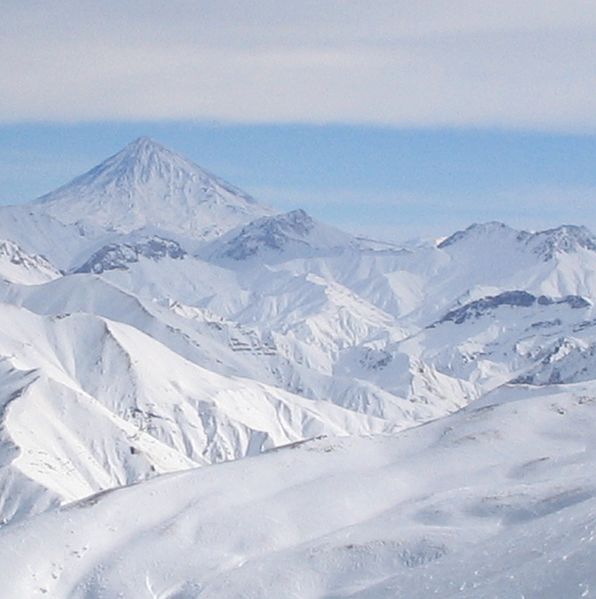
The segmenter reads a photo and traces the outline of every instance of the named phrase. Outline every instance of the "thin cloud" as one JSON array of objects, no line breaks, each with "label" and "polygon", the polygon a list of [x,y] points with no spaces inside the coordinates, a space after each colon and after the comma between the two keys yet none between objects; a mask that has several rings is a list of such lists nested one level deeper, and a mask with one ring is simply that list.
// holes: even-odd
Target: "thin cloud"
[{"label": "thin cloud", "polygon": [[327,1],[289,3],[264,0],[249,3],[229,0],[187,1],[124,0],[118,3],[59,1],[48,3],[10,0],[4,4],[0,35],[0,82],[0,122],[55,121],[186,119],[240,122],[366,123],[406,126],[495,126],[569,130],[596,130],[596,11],[592,2],[577,0],[482,3],[467,1]]}]

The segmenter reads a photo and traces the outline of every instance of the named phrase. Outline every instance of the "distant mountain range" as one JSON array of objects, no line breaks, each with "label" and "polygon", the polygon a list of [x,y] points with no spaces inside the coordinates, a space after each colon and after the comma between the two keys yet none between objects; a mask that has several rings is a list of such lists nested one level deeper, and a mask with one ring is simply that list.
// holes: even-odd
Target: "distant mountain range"
[{"label": "distant mountain range", "polygon": [[[68,184],[28,204],[0,207],[0,521],[0,564],[11,559],[7,544],[24,531],[23,580],[6,597],[101,597],[96,561],[105,558],[109,573],[119,572],[116,557],[120,541],[148,536],[153,551],[166,556],[174,581],[169,587],[160,568],[155,582],[132,574],[126,597],[281,597],[290,577],[307,585],[289,597],[393,597],[399,585],[394,573],[416,566],[431,577],[437,565],[438,589],[447,598],[449,571],[462,584],[461,563],[443,557],[462,549],[457,538],[465,515],[471,541],[502,557],[516,551],[494,532],[494,518],[528,527],[524,551],[532,551],[540,535],[536,518],[588,500],[594,505],[595,486],[570,470],[594,467],[593,443],[587,431],[596,422],[592,407],[596,388],[596,239],[586,227],[567,225],[540,232],[517,231],[501,223],[474,224],[435,243],[408,247],[359,238],[317,221],[300,208],[282,215],[151,139],[141,138]],[[203,595],[201,577],[172,564],[192,546],[190,537],[174,548],[163,538],[191,520],[196,544],[217,547],[218,573],[209,592]],[[89,541],[76,523],[72,549],[94,557],[73,566],[51,543],[68,529],[72,517],[101,541]],[[264,453],[258,459],[147,482],[104,498],[88,496],[169,473]],[[259,544],[256,514],[270,513],[283,529],[280,539],[266,538],[259,558],[245,543]],[[337,470],[339,505],[292,533],[293,516],[330,502]],[[38,533],[47,551],[47,569],[30,579],[24,569],[33,558]],[[495,573],[485,575],[486,593],[465,597],[515,597]],[[135,524],[119,524],[108,542],[113,513],[143,503]],[[407,597],[431,597],[431,579],[404,575],[411,585]],[[242,595],[240,590],[258,571],[275,591]],[[338,587],[330,578],[356,569],[364,563],[362,576]],[[145,573],[147,558],[140,540],[131,550],[136,568]],[[408,522],[385,534],[407,499]],[[208,513],[225,500],[214,538]],[[330,439],[302,444],[298,451],[275,449],[324,435]],[[254,542],[237,535],[237,529],[254,525]],[[520,573],[523,591],[534,580],[531,568]],[[459,460],[469,464],[470,494],[463,487],[464,469]],[[153,510],[153,493],[173,508]],[[449,486],[430,479],[453,475],[460,481]],[[233,507],[245,488],[250,497],[248,506]],[[510,477],[531,486],[508,491]],[[318,525],[329,537],[314,543],[313,531]],[[542,587],[540,597],[590,596],[548,593]],[[204,546],[199,553],[206,573],[209,557]],[[474,518],[485,518],[488,509],[490,524],[485,530]],[[560,486],[546,482],[563,471]],[[259,480],[273,496],[259,495]],[[464,555],[482,569],[468,547]],[[106,580],[107,597],[118,587]],[[386,523],[374,521],[387,509]],[[431,469],[444,459],[444,472]],[[568,541],[556,538],[557,551]],[[404,430],[439,419],[426,427]]]}]

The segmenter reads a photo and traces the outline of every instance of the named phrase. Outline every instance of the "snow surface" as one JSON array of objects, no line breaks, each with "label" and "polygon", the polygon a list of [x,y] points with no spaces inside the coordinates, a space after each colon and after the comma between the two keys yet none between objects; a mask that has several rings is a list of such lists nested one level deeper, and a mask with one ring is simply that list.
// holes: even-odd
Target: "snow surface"
[{"label": "snow surface", "polygon": [[411,243],[406,247],[357,238],[315,220],[301,209],[278,215],[237,189],[150,139],[140,138],[83,176],[27,205],[0,208],[0,560],[3,597],[149,597],[167,599],[206,597],[588,597],[594,594],[594,411],[596,391],[596,239],[586,228],[568,225],[537,232],[518,231],[500,223],[477,224],[434,242]]},{"label": "snow surface", "polygon": [[269,452],[261,456],[161,477],[155,480],[90,497],[0,531],[0,562],[12,565],[0,572],[6,599],[47,595],[56,598],[229,598],[406,597],[410,599],[433,597],[525,597],[549,599],[592,596],[596,588],[596,486],[592,477],[596,463],[596,388],[592,384],[555,387],[546,392],[531,387],[505,388],[453,416],[391,436],[367,438],[325,438]]},{"label": "snow surface", "polygon": [[37,284],[49,281],[60,277],[61,273],[44,258],[42,256],[29,254],[22,249],[19,245],[13,242],[5,240],[0,240],[0,278],[8,282],[29,285]]}]

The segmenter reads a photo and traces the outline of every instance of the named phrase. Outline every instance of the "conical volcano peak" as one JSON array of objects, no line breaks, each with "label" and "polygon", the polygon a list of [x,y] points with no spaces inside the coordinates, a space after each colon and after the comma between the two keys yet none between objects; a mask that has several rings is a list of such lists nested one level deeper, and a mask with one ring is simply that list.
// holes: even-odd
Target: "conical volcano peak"
[{"label": "conical volcano peak", "polygon": [[147,148],[154,147],[163,148],[163,146],[149,136],[140,136],[129,143],[126,147],[133,148]]},{"label": "conical volcano peak", "polygon": [[142,183],[148,183],[153,178],[166,180],[173,184],[181,185],[186,180],[201,180],[208,184],[210,180],[218,179],[186,158],[172,151],[149,137],[140,137],[125,146],[122,150],[81,177],[87,184],[91,178],[93,184],[102,186],[115,184],[119,186],[126,185],[132,186]]},{"label": "conical volcano peak", "polygon": [[170,150],[156,141],[149,137],[139,137],[128,144],[118,153],[139,160],[145,160],[153,156],[158,156],[162,155],[173,154]]},{"label": "conical volcano peak", "polygon": [[174,158],[180,159],[189,164],[193,164],[189,160],[169,149],[152,138],[146,136],[142,136],[135,139],[125,146],[117,155],[123,155],[141,161],[145,161],[154,158],[166,160]]},{"label": "conical volcano peak", "polygon": [[198,237],[202,239],[214,237],[238,225],[272,213],[268,208],[259,205],[251,196],[207,171],[186,158],[148,137],[139,137],[102,163],[58,189],[40,198],[35,202],[37,209],[66,224],[81,223],[123,232],[128,232],[147,227]]}]

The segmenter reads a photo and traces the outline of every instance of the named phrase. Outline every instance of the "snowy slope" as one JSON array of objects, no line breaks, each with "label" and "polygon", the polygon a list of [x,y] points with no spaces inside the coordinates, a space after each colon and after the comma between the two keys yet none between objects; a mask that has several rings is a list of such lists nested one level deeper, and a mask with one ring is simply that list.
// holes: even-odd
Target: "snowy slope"
[{"label": "snowy slope", "polygon": [[[263,323],[277,335],[277,346],[294,346],[302,362],[337,377],[372,382],[371,393],[358,400],[349,399],[345,405],[367,405],[374,414],[380,403],[372,397],[374,388],[431,408],[422,418],[440,415],[458,408],[491,389],[528,371],[545,370],[541,356],[535,352],[523,359],[510,347],[527,337],[551,345],[567,335],[578,336],[572,329],[588,319],[594,291],[595,254],[586,230],[568,226],[534,234],[516,231],[498,223],[487,223],[456,234],[436,247],[423,247],[407,251],[365,249],[306,258],[278,250],[272,254],[276,259],[268,264],[269,254],[256,261],[253,255],[218,263],[225,273],[226,284],[197,303],[227,318],[257,327]],[[474,325],[455,323],[456,336],[463,341],[454,349],[449,327],[440,325],[435,333],[425,327],[455,320],[459,310],[462,314],[482,308],[486,302],[486,317]],[[511,304],[506,311],[489,310],[491,299],[533,292],[533,307]],[[115,273],[116,280],[126,286],[129,275]],[[542,330],[560,319],[560,326],[545,334]],[[405,338],[414,339],[402,344],[393,359],[395,344]],[[152,276],[145,271],[141,280],[146,282]],[[232,247],[223,238],[220,247]],[[180,296],[193,300],[181,288]]]},{"label": "snowy slope", "polygon": [[2,478],[25,477],[37,485],[0,487],[0,502],[9,508],[0,518],[7,519],[41,509],[34,496],[46,489],[41,508],[47,504],[47,495],[58,501],[71,500],[121,484],[129,484],[155,474],[239,457],[316,435],[378,432],[392,428],[388,423],[346,410],[327,402],[314,402],[250,380],[222,376],[197,366],[135,328],[87,314],[41,317],[16,306],[0,305],[0,352],[3,374],[0,378],[0,400],[3,408],[0,444],[7,448],[0,470]]},{"label": "snowy slope", "polygon": [[[133,326],[191,362],[226,376],[238,376],[266,383],[311,399],[329,401],[351,410],[388,420],[390,425],[401,428],[444,414],[444,408],[435,409],[431,406],[415,406],[373,384],[367,380],[354,378],[353,373],[342,374],[334,370],[332,361],[325,357],[323,349],[305,341],[300,341],[293,328],[285,333],[262,327],[244,325],[221,317],[206,309],[188,306],[177,302],[149,302],[119,288],[100,277],[79,274],[65,277],[44,285],[26,287],[13,285],[0,288],[0,300],[24,307],[38,314],[59,316],[72,313],[90,313]],[[354,328],[355,333],[363,326],[359,321]],[[383,326],[382,320],[377,326]]]},{"label": "snowy slope", "polygon": [[201,238],[211,238],[235,226],[271,212],[258,204],[248,195],[149,138],[139,138],[99,165],[53,192],[41,197],[32,205],[32,209],[48,215],[65,224],[81,223],[128,233],[148,226]]},{"label": "snowy slope", "polygon": [[593,304],[581,296],[567,296],[563,298],[538,297],[524,291],[516,290],[476,300],[449,311],[433,324],[399,342],[386,345],[376,352],[364,345],[355,350],[352,361],[359,360],[360,376],[366,376],[363,370],[369,370],[368,378],[379,386],[414,402],[452,401],[453,409],[462,406],[503,384],[513,380],[536,384],[541,381],[555,383],[596,379],[596,367],[592,355],[595,339]]},{"label": "snowy slope", "polygon": [[[405,248],[358,239],[314,220],[301,209],[275,216],[246,195],[155,142],[142,138],[68,185],[28,205],[1,209],[0,229],[25,249],[7,241],[0,253],[1,300],[44,316],[93,315],[135,328],[184,360],[223,377],[239,377],[313,400],[327,401],[353,413],[384,419],[388,425],[399,428],[448,414],[512,379],[539,384],[590,380],[594,375],[593,302],[596,295],[596,240],[584,227],[565,226],[537,233],[518,231],[499,223],[476,224],[437,243],[412,244]],[[70,274],[62,276],[41,254]],[[75,348],[79,342],[75,336],[62,342]]]},{"label": "snowy slope", "polygon": [[56,267],[64,271],[68,270],[75,264],[79,263],[80,256],[86,256],[98,245],[103,245],[113,239],[115,235],[114,231],[107,231],[88,223],[65,224],[40,211],[32,202],[23,205],[9,206],[0,206],[0,236],[17,244],[30,254],[42,255]]},{"label": "snowy slope", "polygon": [[0,240],[0,278],[8,282],[28,285],[32,285],[41,283],[55,279],[61,276],[60,272],[42,256],[29,254],[14,242],[4,240]]},{"label": "snowy slope", "polygon": [[186,599],[200,597],[581,597],[594,592],[594,441],[596,378],[596,238],[584,227],[567,225],[540,232],[517,231],[501,223],[476,224],[439,240],[398,246],[357,238],[312,219],[303,209],[276,215],[241,191],[153,141],[142,137],[73,182],[27,205],[0,208],[0,324],[0,565],[0,585],[8,599],[41,596],[95,599],[114,596]]},{"label": "snowy slope", "polygon": [[236,261],[257,260],[261,263],[286,261],[296,257],[305,257],[320,254],[324,255],[349,248],[357,249],[359,244],[357,239],[339,230],[314,220],[302,208],[284,214],[264,217],[237,228],[220,237],[201,250],[200,254],[212,260]]},{"label": "snowy slope", "polygon": [[123,597],[195,598],[352,597],[425,599],[430,596],[504,599],[514,597],[550,599],[592,596],[596,585],[596,489],[592,476],[596,463],[594,384],[542,389],[504,387],[477,405],[448,418],[389,437],[316,440],[249,459],[173,475],[94,497],[0,530],[0,562],[11,566],[0,571],[6,599],[42,596],[64,599]]}]

